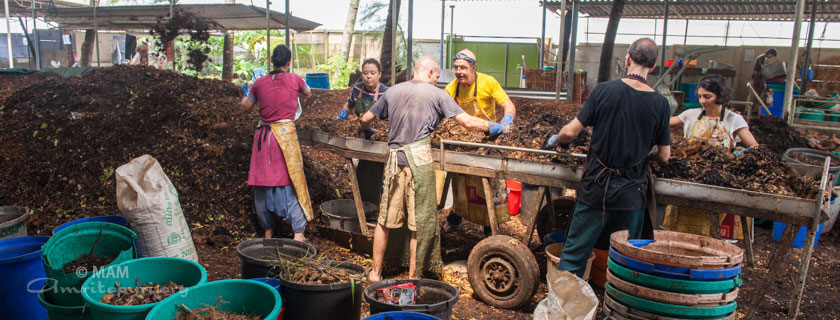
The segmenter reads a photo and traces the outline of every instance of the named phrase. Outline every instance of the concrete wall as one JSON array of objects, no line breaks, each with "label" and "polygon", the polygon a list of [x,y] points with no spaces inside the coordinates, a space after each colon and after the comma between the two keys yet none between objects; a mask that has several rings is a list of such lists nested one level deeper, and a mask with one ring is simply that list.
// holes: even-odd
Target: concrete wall
[{"label": "concrete wall", "polygon": [[[710,59],[735,66],[736,74],[732,87],[734,95],[733,100],[747,100],[748,90],[745,85],[751,79],[754,61],[755,57],[772,47],[748,46],[728,47],[724,50],[716,52],[704,54],[697,58],[697,68],[708,68]],[[602,44],[579,44],[576,53],[576,64],[588,72],[587,81],[592,88],[596,82]],[[613,53],[613,60],[611,64],[611,79],[618,79],[621,75],[616,72],[616,60],[623,65],[624,58],[629,48],[629,44],[616,44]],[[815,64],[822,58],[826,58],[831,56],[840,55],[840,49],[824,49],[812,48],[812,60]],[[791,50],[787,47],[775,47],[778,53],[776,61],[788,61]],[[667,47],[666,59],[672,59],[676,52],[682,52],[685,48],[681,45]],[[683,76],[683,82],[696,82],[700,81],[701,76]],[[804,48],[799,48],[800,60],[804,54]],[[686,46],[687,49],[701,48],[701,46]],[[653,75],[649,80],[651,84],[657,80]]]}]

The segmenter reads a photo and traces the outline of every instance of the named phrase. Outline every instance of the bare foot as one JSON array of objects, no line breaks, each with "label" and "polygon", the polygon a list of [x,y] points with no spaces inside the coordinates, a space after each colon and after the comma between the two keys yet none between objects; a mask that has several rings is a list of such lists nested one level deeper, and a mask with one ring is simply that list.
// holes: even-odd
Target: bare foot
[{"label": "bare foot", "polygon": [[381,273],[375,273],[372,269],[369,273],[368,278],[369,282],[374,283],[382,280],[381,275]]},{"label": "bare foot", "polygon": [[307,241],[306,240],[305,236],[301,233],[299,234],[295,234],[293,238],[293,240],[303,242]]}]

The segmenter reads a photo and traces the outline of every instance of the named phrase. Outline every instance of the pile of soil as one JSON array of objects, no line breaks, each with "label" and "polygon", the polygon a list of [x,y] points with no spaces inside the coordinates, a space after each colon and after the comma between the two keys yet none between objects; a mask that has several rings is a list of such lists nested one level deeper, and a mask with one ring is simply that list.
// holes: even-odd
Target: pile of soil
[{"label": "pile of soil", "polygon": [[770,150],[768,146],[760,146],[747,151],[737,157],[724,148],[696,140],[690,142],[684,139],[675,139],[672,143],[672,155],[669,163],[651,162],[651,167],[656,177],[688,181],[711,185],[804,198],[815,198],[819,186],[817,181],[803,176],[784,164],[780,155]]},{"label": "pile of soil", "polygon": [[113,256],[108,256],[92,254],[83,254],[72,261],[65,264],[62,268],[65,274],[69,274],[77,272],[79,270],[99,270],[103,268],[112,262],[116,258]]},{"label": "pile of soil", "polygon": [[[824,165],[825,157],[815,155],[811,155],[804,153],[792,152],[788,154],[788,157],[794,160],[804,164],[813,165],[822,167]],[[830,158],[830,166],[835,167],[840,165],[840,162],[833,158]]]},{"label": "pile of soil", "polygon": [[749,123],[749,127],[750,131],[754,136],[759,144],[768,147],[772,151],[779,154],[783,154],[787,149],[797,147],[806,147],[810,144],[803,134],[797,130],[790,127],[782,118],[767,116],[752,118]]},{"label": "pile of soil", "polygon": [[116,293],[109,293],[104,295],[100,302],[112,305],[129,306],[140,305],[159,302],[185,288],[184,286],[170,281],[164,285],[154,284],[141,285],[134,287],[120,287],[119,283],[115,284]]},{"label": "pile of soil", "polygon": [[[52,78],[32,84],[12,94],[4,100],[0,120],[4,128],[0,141],[0,156],[4,169],[0,171],[0,203],[27,207],[35,211],[28,226],[33,233],[44,234],[59,224],[82,217],[119,213],[116,203],[114,169],[138,156],[148,153],[157,159],[178,190],[180,203],[195,236],[208,235],[214,232],[228,234],[235,240],[254,231],[251,191],[247,184],[251,144],[257,117],[255,111],[247,115],[237,110],[241,98],[238,88],[229,82],[196,78],[142,66],[114,66],[67,78]],[[5,76],[0,76],[0,83],[12,82]]]}]

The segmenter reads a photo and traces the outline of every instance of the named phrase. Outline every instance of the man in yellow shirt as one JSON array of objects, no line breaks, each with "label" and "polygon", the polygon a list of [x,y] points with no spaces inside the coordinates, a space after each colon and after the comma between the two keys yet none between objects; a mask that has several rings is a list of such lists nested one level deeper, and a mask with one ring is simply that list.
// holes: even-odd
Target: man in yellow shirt
[{"label": "man in yellow shirt", "polygon": [[[445,90],[467,114],[503,125],[506,133],[513,123],[516,111],[515,106],[496,79],[489,75],[477,72],[476,55],[468,49],[464,49],[456,54],[453,60],[453,69],[456,79],[447,85]],[[484,226],[485,234],[489,235],[490,231],[483,185],[480,177],[455,174],[452,179],[452,187],[454,198],[454,207],[447,218],[447,230],[459,229],[464,216],[470,221]],[[499,223],[509,220],[506,188],[503,180],[490,179],[491,186],[497,219]],[[504,116],[498,115],[496,111],[496,105],[501,105],[504,111]]]}]

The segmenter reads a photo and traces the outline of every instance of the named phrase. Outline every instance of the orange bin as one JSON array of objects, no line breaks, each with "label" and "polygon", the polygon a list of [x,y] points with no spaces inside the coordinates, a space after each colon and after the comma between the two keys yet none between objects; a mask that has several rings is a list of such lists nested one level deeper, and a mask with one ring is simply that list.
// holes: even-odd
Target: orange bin
[{"label": "orange bin", "polygon": [[609,254],[608,250],[594,249],[595,258],[592,264],[590,281],[597,286],[603,288],[606,282],[606,273],[608,268],[607,261]]},{"label": "orange bin", "polygon": [[506,185],[508,189],[508,202],[509,214],[512,216],[518,214],[520,210],[521,204],[521,182],[514,181],[510,180],[506,180]]}]

